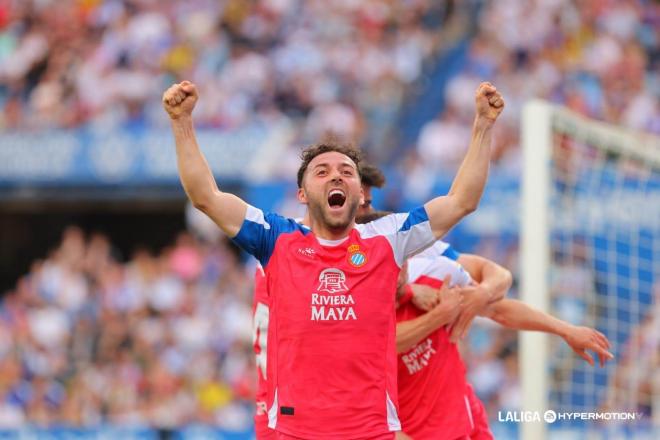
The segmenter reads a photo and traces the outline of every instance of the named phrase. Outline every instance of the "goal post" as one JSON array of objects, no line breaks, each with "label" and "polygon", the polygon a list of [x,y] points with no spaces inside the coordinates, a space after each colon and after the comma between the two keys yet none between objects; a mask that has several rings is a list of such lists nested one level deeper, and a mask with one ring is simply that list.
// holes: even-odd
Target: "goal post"
[{"label": "goal post", "polygon": [[[521,132],[523,163],[521,196],[520,275],[520,293],[522,301],[574,324],[598,328],[610,339],[615,359],[602,369],[588,365],[557,338],[530,332],[520,332],[520,374],[523,411],[540,412],[541,421],[520,424],[520,439],[545,439],[553,425],[543,421],[544,411],[570,412],[627,411],[647,412],[644,422],[616,428],[634,429],[643,425],[660,431],[660,355],[647,353],[649,344],[655,344],[656,353],[660,353],[660,306],[657,301],[660,294],[660,138],[587,118],[547,102],[535,100],[527,103],[522,111]],[[609,429],[610,424],[582,423],[564,423],[564,428],[588,432]]]},{"label": "goal post", "polygon": [[[549,225],[550,173],[549,169],[552,137],[551,126],[552,107],[548,104],[539,100],[529,102],[523,110],[521,137],[523,149],[523,169],[521,195],[521,234],[520,238],[521,298],[525,303],[544,311],[548,310],[548,281],[547,270],[549,263]],[[547,335],[537,332],[519,332],[520,352],[520,377],[522,393],[522,410],[545,412],[547,408]],[[531,422],[521,425],[521,438],[543,440],[546,435],[544,422]]]}]

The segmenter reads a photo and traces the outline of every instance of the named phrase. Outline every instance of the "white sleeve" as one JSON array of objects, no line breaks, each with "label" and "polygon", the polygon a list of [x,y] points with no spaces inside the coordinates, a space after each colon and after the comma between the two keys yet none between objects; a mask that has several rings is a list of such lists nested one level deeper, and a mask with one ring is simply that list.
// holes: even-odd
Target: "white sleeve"
[{"label": "white sleeve", "polygon": [[424,276],[442,281],[447,275],[451,275],[451,286],[466,286],[472,283],[472,279],[466,270],[458,262],[446,257],[427,258],[419,256],[416,256],[408,260],[408,283],[414,283],[418,281],[420,277]]},{"label": "white sleeve", "polygon": [[418,254],[418,256],[428,258],[432,258],[441,257],[450,246],[448,243],[441,240],[437,240],[433,245],[425,249],[425,250]]},{"label": "white sleeve", "polygon": [[376,236],[384,236],[388,241],[392,247],[395,259],[400,267],[405,259],[423,250],[434,243],[436,240],[431,228],[429,220],[425,208],[421,206],[407,213],[392,214],[363,225],[355,225],[363,238],[368,238]]}]

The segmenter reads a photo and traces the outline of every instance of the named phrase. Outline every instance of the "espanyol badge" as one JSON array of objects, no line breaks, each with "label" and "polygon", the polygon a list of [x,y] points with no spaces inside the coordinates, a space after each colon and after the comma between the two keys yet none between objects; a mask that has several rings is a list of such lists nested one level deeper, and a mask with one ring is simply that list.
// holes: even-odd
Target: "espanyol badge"
[{"label": "espanyol badge", "polygon": [[367,262],[367,258],[365,253],[360,250],[359,245],[353,244],[348,247],[348,261],[352,266],[357,267],[361,267]]}]

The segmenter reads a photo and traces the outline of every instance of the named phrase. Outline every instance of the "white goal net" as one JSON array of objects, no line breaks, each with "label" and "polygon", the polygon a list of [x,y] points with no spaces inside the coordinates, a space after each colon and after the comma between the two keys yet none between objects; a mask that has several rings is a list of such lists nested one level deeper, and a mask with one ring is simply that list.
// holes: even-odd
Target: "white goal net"
[{"label": "white goal net", "polygon": [[[591,416],[568,416],[551,423],[534,423],[522,427],[523,438],[541,438],[552,432],[588,433],[593,438],[651,438],[660,431],[660,138],[591,120],[543,102],[535,101],[528,104],[523,114],[522,133],[524,156],[521,250],[521,292],[524,300],[574,324],[595,327],[610,339],[615,359],[602,368],[589,366],[561,340],[536,334],[521,335],[521,377],[525,410],[562,413],[598,413]],[[610,413],[636,414],[634,419],[624,419],[627,415]]]}]

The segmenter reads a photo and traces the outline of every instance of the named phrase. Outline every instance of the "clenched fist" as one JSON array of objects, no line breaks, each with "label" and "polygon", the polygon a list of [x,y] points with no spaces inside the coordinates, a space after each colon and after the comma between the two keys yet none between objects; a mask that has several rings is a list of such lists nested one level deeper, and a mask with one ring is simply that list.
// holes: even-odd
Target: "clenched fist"
[{"label": "clenched fist", "polygon": [[167,112],[171,119],[177,119],[183,116],[187,116],[191,115],[197,101],[198,97],[196,86],[192,83],[188,81],[184,81],[178,84],[174,84],[164,92],[162,100],[164,108]]},{"label": "clenched fist", "polygon": [[476,99],[476,113],[478,118],[482,118],[490,122],[494,122],[502,111],[505,105],[503,97],[491,83],[487,82],[483,82],[479,86],[476,92],[475,101]]}]

